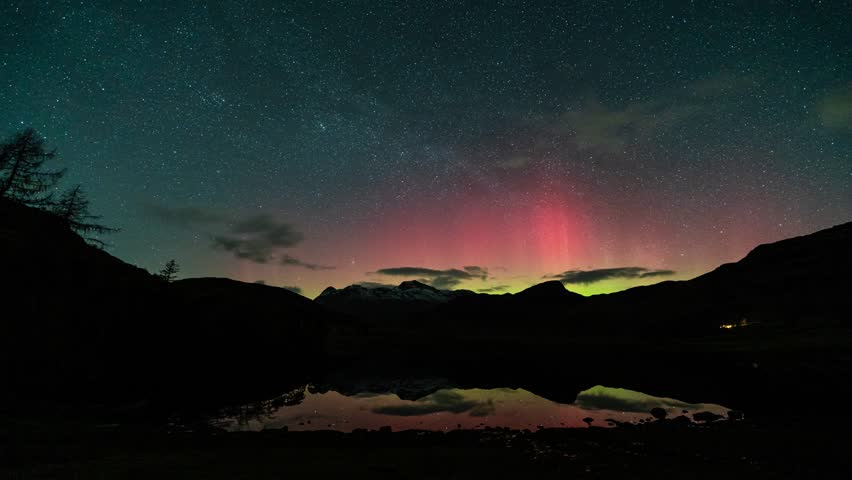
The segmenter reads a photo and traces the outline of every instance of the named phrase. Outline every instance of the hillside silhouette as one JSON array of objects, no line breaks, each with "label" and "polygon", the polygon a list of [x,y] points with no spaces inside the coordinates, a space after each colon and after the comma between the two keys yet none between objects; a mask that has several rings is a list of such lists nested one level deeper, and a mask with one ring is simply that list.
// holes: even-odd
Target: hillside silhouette
[{"label": "hillside silhouette", "polygon": [[[0,359],[3,365],[1,402],[25,406],[45,402],[91,405],[116,405],[128,402],[168,402],[199,401],[205,397],[228,398],[253,393],[253,386],[266,386],[269,374],[285,378],[301,378],[322,362],[320,353],[328,314],[311,300],[284,289],[223,279],[189,279],[168,283],[89,244],[53,214],[0,198],[0,260],[2,264],[4,307],[0,345]],[[297,358],[305,356],[318,359],[307,364]]]},{"label": "hillside silhouette", "polygon": [[513,295],[470,294],[394,321],[359,315],[360,335],[330,333],[329,352],[335,365],[366,364],[362,370],[350,371],[337,377],[371,375],[390,378],[412,372],[452,377],[456,384],[472,387],[485,385],[523,387],[558,400],[571,401],[585,384],[632,385],[641,391],[662,392],[680,398],[699,398],[767,413],[792,412],[797,405],[775,400],[798,392],[804,395],[830,395],[838,379],[852,371],[849,313],[852,309],[845,276],[852,264],[852,222],[818,232],[756,247],[745,258],[688,281],[667,281],[610,294],[582,297],[567,290],[558,282],[545,282]]},{"label": "hillside silhouette", "polygon": [[[852,223],[756,248],[743,259],[689,281],[669,282],[586,298],[569,291],[558,282],[546,282],[515,294],[494,295],[441,291],[417,282],[405,282],[398,287],[329,289],[314,301],[285,289],[218,278],[188,279],[168,282],[95,247],[49,213],[0,198],[0,253],[5,301],[2,325],[3,403],[31,405],[41,402],[112,406],[132,402],[165,405],[235,402],[322,378],[329,372],[412,375],[426,373],[453,377],[457,383],[526,384],[557,398],[568,398],[586,384],[627,382],[653,388],[672,383],[687,396],[712,389],[709,401],[733,401],[754,406],[790,388],[820,390],[849,369],[847,317],[851,307],[845,276],[852,265]],[[554,378],[553,365],[564,366]]]}]

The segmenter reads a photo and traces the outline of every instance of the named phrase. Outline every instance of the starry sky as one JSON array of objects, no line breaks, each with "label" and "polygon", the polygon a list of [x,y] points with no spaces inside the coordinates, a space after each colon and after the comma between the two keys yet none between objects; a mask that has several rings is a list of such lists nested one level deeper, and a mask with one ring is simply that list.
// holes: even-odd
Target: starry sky
[{"label": "starry sky", "polygon": [[181,276],[222,276],[295,288],[311,298],[327,286],[390,284],[417,278],[436,286],[494,293],[512,292],[548,279],[560,279],[572,290],[590,295],[668,279],[688,279],[743,256],[756,245],[852,221],[852,38],[847,27],[852,8],[844,2],[634,2],[299,1],[13,0],[0,4],[0,133],[5,137],[28,126],[38,129],[69,169],[65,184],[82,183],[91,196],[93,210],[123,232],[110,236],[111,254],[154,272],[172,257],[181,264]]}]

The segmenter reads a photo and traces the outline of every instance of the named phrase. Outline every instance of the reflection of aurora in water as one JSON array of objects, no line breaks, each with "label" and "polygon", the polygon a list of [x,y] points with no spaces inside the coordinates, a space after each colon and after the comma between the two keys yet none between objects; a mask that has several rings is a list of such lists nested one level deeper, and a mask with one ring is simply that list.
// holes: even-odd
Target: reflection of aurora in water
[{"label": "reflection of aurora in water", "polygon": [[683,409],[691,413],[707,411],[722,415],[727,413],[726,407],[710,404],[692,404],[668,398],[656,397],[625,389],[595,386],[579,394],[575,404],[562,404],[548,400],[523,389],[443,389],[415,400],[404,400],[392,393],[365,393],[349,396],[332,391],[325,393],[309,393],[305,387],[304,399],[300,403],[278,408],[269,413],[238,421],[234,417],[224,420],[224,426],[231,430],[256,430],[287,427],[292,430],[332,430],[349,431],[360,428],[371,429],[389,426],[396,430],[418,429],[429,430],[471,429],[489,427],[506,427],[516,429],[525,429],[567,427],[585,427],[584,419],[591,417],[593,425],[606,426],[608,418],[621,422],[635,422],[650,418],[649,410],[656,407],[666,409],[671,416],[680,415]]}]

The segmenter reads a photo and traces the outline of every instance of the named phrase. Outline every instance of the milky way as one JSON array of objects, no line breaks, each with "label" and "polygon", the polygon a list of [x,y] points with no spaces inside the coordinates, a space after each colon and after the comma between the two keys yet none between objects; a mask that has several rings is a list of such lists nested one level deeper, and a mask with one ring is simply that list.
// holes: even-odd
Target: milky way
[{"label": "milky way", "polygon": [[[0,135],[33,125],[57,149],[69,170],[68,183],[82,182],[91,193],[93,209],[122,232],[110,238],[114,255],[155,272],[170,258],[178,259],[184,276],[224,276],[297,288],[312,297],[325,287],[361,282],[391,284],[410,279],[500,294],[556,277],[580,293],[606,292],[667,279],[688,279],[744,255],[754,246],[852,220],[852,37],[848,33],[849,7],[840,2],[760,2],[768,5],[726,7],[719,2],[331,2],[13,1],[0,5]],[[386,275],[403,266],[413,275]]]}]

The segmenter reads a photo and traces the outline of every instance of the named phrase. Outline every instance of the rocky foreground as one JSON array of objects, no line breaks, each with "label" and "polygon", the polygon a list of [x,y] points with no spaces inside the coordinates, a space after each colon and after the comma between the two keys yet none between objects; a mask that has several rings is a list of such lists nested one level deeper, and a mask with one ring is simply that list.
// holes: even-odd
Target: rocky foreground
[{"label": "rocky foreground", "polygon": [[757,424],[744,420],[696,424],[668,420],[615,428],[543,429],[534,432],[493,429],[441,432],[410,431],[312,432],[267,431],[247,433],[227,433],[217,430],[179,431],[114,425],[46,427],[19,422],[3,430],[0,446],[0,474],[8,478],[252,478],[500,478],[817,478],[830,475],[843,479],[850,471],[848,430],[841,425],[815,424],[791,420],[771,425]]}]

